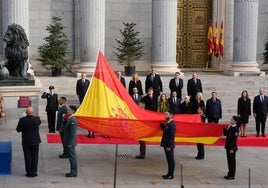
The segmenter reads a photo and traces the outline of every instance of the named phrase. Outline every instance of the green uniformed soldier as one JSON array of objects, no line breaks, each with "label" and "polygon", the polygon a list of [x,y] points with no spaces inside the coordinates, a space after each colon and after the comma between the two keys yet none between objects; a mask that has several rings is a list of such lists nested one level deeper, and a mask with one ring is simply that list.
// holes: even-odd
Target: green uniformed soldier
[{"label": "green uniformed soldier", "polygon": [[76,153],[75,149],[76,143],[76,137],[77,121],[76,117],[74,115],[77,109],[75,106],[71,105],[70,105],[68,109],[68,114],[69,116],[66,125],[64,137],[64,145],[67,151],[66,152],[69,158],[71,171],[64,176],[69,177],[77,177],[77,172],[78,170]]}]

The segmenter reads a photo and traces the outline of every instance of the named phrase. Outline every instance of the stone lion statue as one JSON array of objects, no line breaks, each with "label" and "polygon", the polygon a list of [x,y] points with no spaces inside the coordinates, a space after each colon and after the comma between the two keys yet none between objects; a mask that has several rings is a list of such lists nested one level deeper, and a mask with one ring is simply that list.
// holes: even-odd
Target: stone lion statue
[{"label": "stone lion statue", "polygon": [[12,24],[8,26],[8,27],[3,40],[6,42],[5,55],[8,61],[7,60],[6,66],[11,76],[20,77],[23,79],[27,79],[28,61],[27,63],[28,57],[28,49],[29,43],[26,35],[24,30],[20,25],[16,24]]}]

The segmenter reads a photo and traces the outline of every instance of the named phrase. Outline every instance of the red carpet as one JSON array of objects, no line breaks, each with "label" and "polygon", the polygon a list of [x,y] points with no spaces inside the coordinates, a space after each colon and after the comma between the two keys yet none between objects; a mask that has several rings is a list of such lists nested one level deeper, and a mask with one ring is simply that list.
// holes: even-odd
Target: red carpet
[{"label": "red carpet", "polygon": [[[104,136],[100,135],[98,135],[94,138],[88,138],[87,135],[77,135],[77,143],[80,144],[129,144],[138,144],[138,141],[134,140],[127,139],[113,138],[104,138]],[[243,138],[239,137],[238,140],[238,146],[245,147],[268,147],[268,137],[256,137],[252,135],[248,135],[248,136]],[[50,143],[61,143],[60,137],[59,134],[47,134],[47,142]],[[221,138],[214,144],[211,146],[223,146],[225,142],[225,138]],[[176,143],[176,145],[195,145],[192,143]],[[159,145],[159,143],[148,143],[147,141],[147,144],[152,145]]]}]

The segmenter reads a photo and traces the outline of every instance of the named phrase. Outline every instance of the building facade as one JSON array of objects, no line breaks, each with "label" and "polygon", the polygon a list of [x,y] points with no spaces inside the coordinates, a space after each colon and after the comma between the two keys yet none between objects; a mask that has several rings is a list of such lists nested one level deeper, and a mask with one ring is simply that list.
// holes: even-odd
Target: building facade
[{"label": "building facade", "polygon": [[30,60],[36,60],[38,56],[38,48],[43,42],[43,38],[48,34],[45,29],[50,22],[52,15],[62,16],[64,25],[66,26],[65,32],[70,40],[70,47],[71,53],[68,59],[80,62],[77,72],[91,72],[94,68],[98,50],[102,50],[109,61],[116,61],[113,51],[116,45],[115,38],[120,38],[119,31],[123,26],[122,22],[134,22],[137,24],[136,28],[140,33],[145,45],[145,55],[140,59],[157,68],[161,72],[173,72],[182,68],[204,68],[206,65],[207,57],[206,40],[209,23],[212,19],[213,27],[217,20],[219,31],[220,24],[223,20],[224,26],[224,57],[221,62],[229,62],[228,71],[235,72],[259,72],[260,70],[257,62],[262,59],[262,54],[264,51],[264,45],[267,40],[268,16],[268,1],[264,0],[201,0],[197,1],[181,0],[138,0],[132,1],[120,0],[24,0],[0,0],[1,17],[0,24],[0,59],[4,59],[4,52],[5,44],[2,40],[9,24],[16,23],[20,25],[25,29],[30,43],[29,52]]}]

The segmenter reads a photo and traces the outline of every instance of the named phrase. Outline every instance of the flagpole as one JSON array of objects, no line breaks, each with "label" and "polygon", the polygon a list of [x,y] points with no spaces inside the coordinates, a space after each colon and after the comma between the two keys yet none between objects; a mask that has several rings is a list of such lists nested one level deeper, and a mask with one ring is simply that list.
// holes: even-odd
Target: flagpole
[{"label": "flagpole", "polygon": [[117,170],[117,166],[118,152],[118,144],[116,144],[115,157],[115,162],[114,166],[115,164],[114,173],[114,184],[113,188],[116,188],[116,180]]},{"label": "flagpole", "polygon": [[219,56],[219,70],[221,71],[222,60],[222,56],[220,54]]}]

